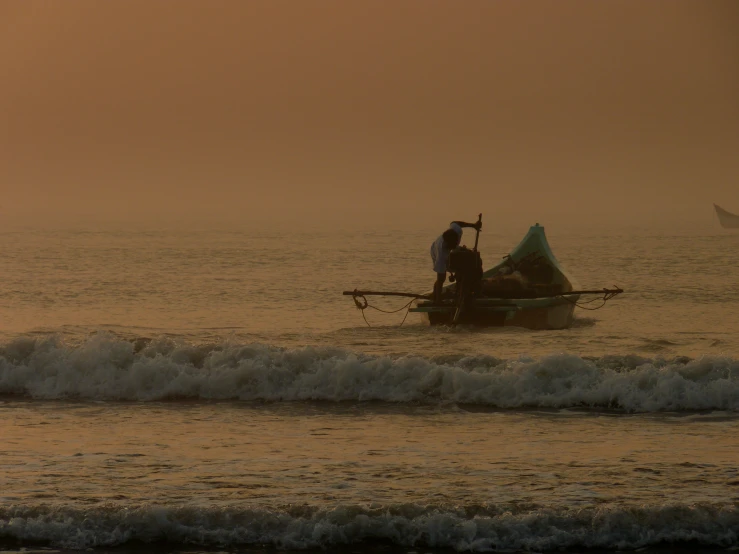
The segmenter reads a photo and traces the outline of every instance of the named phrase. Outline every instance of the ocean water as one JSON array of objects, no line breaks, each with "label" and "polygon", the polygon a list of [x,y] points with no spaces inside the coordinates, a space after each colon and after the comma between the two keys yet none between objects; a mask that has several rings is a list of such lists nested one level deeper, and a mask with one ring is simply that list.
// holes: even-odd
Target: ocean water
[{"label": "ocean water", "polygon": [[[365,311],[366,321],[342,291],[356,288],[428,292],[434,280],[427,250],[439,230],[278,231],[230,228],[0,228],[0,549],[20,551],[274,552],[279,551],[379,552],[720,551],[739,548],[739,235],[709,226],[693,229],[545,229],[556,257],[584,288],[621,286],[626,292],[596,311],[577,310],[573,328],[559,331],[428,327],[414,314]],[[483,230],[480,241],[485,266],[493,265],[525,235],[525,226]],[[385,311],[403,308],[404,299],[369,299]]]}]

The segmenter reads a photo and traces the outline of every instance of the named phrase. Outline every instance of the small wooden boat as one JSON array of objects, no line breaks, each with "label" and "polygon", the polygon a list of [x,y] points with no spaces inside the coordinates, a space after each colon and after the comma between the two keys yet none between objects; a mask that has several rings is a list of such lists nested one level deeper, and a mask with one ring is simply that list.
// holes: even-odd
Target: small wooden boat
[{"label": "small wooden boat", "polygon": [[723,228],[739,229],[739,215],[734,214],[723,209],[719,205],[714,204],[714,206],[718,219],[720,223]]},{"label": "small wooden boat", "polygon": [[408,312],[420,313],[431,325],[468,324],[487,327],[514,326],[532,329],[564,329],[572,325],[575,310],[582,295],[603,295],[603,303],[622,292],[621,288],[589,290],[580,290],[576,282],[561,266],[553,254],[546,238],[543,226],[533,225],[518,246],[498,264],[484,272],[477,250],[457,249],[450,255],[450,269],[455,252],[461,250],[462,258],[476,260],[471,263],[480,267],[472,279],[460,279],[461,271],[457,273],[457,282],[445,287],[441,302],[433,302],[430,294],[422,295],[398,292],[344,291],[345,295],[353,296],[356,306],[361,309],[368,307],[365,296],[374,295],[416,297]]},{"label": "small wooden boat", "polygon": [[[562,329],[571,326],[575,307],[582,293],[574,292],[578,287],[573,278],[562,268],[552,252],[542,226],[533,225],[518,246],[496,266],[483,272],[480,290],[475,297],[474,306],[457,322],[488,326],[515,326],[533,329]],[[454,313],[453,308],[456,284],[446,287],[443,305],[436,305],[430,301],[420,301],[409,311],[426,314],[431,324],[451,324]]]}]

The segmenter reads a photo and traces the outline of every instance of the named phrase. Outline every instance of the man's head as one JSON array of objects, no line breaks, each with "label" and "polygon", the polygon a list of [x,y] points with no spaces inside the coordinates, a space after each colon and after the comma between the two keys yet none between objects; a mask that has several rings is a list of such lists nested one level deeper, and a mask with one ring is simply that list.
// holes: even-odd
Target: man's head
[{"label": "man's head", "polygon": [[456,248],[459,244],[461,238],[457,232],[453,229],[449,229],[442,234],[443,243],[445,247],[449,250]]}]

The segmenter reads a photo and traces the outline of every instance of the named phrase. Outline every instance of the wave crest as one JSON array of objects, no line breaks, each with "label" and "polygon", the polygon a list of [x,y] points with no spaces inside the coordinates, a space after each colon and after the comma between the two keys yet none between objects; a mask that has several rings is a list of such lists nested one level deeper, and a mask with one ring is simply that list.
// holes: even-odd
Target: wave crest
[{"label": "wave crest", "polygon": [[38,339],[21,338],[0,347],[0,394],[45,399],[122,400],[148,401],[186,399],[265,401],[368,401],[477,404],[498,408],[557,408],[580,407],[618,409],[633,412],[700,410],[739,411],[739,361],[726,357],[655,359],[632,355],[585,358],[570,354],[549,355],[538,359],[526,356],[511,360],[479,355],[426,358],[418,356],[373,356],[337,348],[313,347],[290,349],[260,344],[245,345],[226,343],[199,346],[167,340],[121,340],[102,333],[79,345],[69,345],[56,338]]}]

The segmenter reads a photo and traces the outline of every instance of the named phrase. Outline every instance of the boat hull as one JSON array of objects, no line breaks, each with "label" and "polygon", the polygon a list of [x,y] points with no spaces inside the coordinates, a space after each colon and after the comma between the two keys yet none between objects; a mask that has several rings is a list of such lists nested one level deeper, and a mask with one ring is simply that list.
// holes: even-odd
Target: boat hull
[{"label": "boat hull", "polygon": [[[487,299],[481,302],[482,306],[476,306],[461,315],[458,324],[486,327],[520,327],[535,330],[550,330],[565,329],[571,326],[574,318],[575,303],[579,300],[579,295],[565,295],[561,297],[538,299]],[[431,325],[452,325],[455,311],[452,306],[435,306],[428,302],[420,302],[411,311],[421,313],[423,318]]]},{"label": "boat hull", "polygon": [[519,309],[506,323],[507,326],[514,326],[537,330],[552,330],[565,329],[571,327],[574,317],[574,313],[575,305],[568,302],[566,303],[543,308],[539,308]]}]

